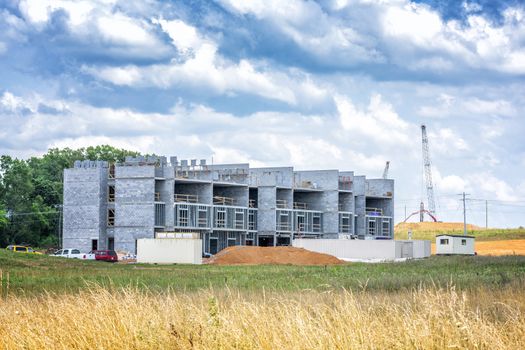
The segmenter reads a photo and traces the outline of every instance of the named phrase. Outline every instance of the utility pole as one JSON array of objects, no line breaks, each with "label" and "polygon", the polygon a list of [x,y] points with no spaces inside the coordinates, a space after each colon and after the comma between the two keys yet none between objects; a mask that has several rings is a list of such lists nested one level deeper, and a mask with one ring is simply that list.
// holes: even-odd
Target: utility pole
[{"label": "utility pole", "polygon": [[58,224],[57,227],[57,231],[58,244],[59,248],[63,248],[62,245],[62,235],[63,237],[62,229],[62,225],[63,209],[63,205],[59,204],[54,206],[59,210]]},{"label": "utility pole", "polygon": [[462,196],[463,207],[464,225],[463,235],[467,235],[467,229],[466,212],[466,196],[470,194],[468,194],[464,192],[462,194],[458,194]]},{"label": "utility pole", "polygon": [[405,222],[407,218],[407,210],[406,212],[407,208],[405,204],[404,209],[404,215],[405,213],[404,218]]},{"label": "utility pole", "polygon": [[486,218],[485,222],[486,220],[486,229],[488,229],[488,200],[485,200],[485,206]]}]

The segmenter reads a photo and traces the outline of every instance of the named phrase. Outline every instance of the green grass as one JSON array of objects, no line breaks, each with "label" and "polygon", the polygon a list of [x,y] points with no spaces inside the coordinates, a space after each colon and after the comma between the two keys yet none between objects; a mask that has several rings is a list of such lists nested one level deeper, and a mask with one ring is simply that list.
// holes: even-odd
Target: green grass
[{"label": "green grass", "polygon": [[235,290],[252,291],[270,290],[277,291],[293,291],[310,289],[321,290],[335,290],[340,289],[378,291],[395,291],[416,288],[422,285],[433,285],[444,286],[452,284],[459,288],[469,289],[484,286],[498,288],[504,286],[515,286],[522,289],[525,285],[525,256],[487,257],[480,256],[470,257],[432,257],[428,259],[398,263],[386,263],[374,264],[354,263],[337,266],[320,267],[308,266],[283,266],[269,265],[259,266],[167,265],[117,264],[92,261],[83,261],[0,251],[1,294],[36,295],[46,292],[61,293],[76,292],[95,284],[111,289],[130,286],[146,287],[150,290],[159,290],[194,291],[211,288],[216,289],[230,288]]},{"label": "green grass", "polygon": [[[525,228],[518,228],[514,229],[497,229],[469,230],[467,235],[475,236],[477,241],[511,240],[520,239],[525,239]],[[436,235],[448,233],[449,234],[463,234],[463,230],[436,230],[432,231],[418,230],[413,230],[412,237],[414,239],[430,240],[434,243]],[[407,230],[397,230],[395,233],[395,239],[407,239]]]}]

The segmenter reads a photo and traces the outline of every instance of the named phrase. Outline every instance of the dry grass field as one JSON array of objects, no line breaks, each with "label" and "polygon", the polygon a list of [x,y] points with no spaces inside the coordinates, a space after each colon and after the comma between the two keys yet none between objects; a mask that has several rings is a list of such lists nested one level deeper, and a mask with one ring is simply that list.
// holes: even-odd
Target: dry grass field
[{"label": "dry grass field", "polygon": [[481,241],[475,243],[475,248],[476,252],[480,255],[490,255],[494,256],[509,255],[525,255],[525,240],[503,240],[501,241]]},{"label": "dry grass field", "polygon": [[363,264],[355,263],[324,266],[262,265],[255,266],[110,264],[101,262],[54,258],[42,255],[22,254],[0,250],[0,349],[300,349],[524,349],[525,343],[525,256],[446,256],[396,263]]},{"label": "dry grass field", "polygon": [[81,293],[57,296],[49,294],[38,297],[11,296],[0,300],[0,349],[43,349],[52,348],[77,349],[405,349],[525,349],[525,293],[511,288],[502,290],[482,289],[463,293],[454,289],[416,289],[407,293],[333,292],[304,291],[288,293],[264,292],[254,293],[210,290],[193,293],[155,293],[134,289],[123,289],[111,292],[103,288],[94,287]]}]

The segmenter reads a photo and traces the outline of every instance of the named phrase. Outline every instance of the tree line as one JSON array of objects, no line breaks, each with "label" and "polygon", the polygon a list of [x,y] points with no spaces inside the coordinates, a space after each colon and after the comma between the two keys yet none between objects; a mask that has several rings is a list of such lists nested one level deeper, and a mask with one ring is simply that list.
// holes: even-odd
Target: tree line
[{"label": "tree line", "polygon": [[105,145],[75,149],[66,148],[62,149],[56,148],[49,149],[43,156],[26,159],[19,159],[6,155],[0,156],[0,247],[4,247],[9,244],[27,244],[40,247],[58,247],[58,233],[61,226],[60,219],[60,212],[63,201],[63,169],[72,167],[75,160],[102,160],[110,162],[124,161],[125,156],[138,156],[140,153]]}]

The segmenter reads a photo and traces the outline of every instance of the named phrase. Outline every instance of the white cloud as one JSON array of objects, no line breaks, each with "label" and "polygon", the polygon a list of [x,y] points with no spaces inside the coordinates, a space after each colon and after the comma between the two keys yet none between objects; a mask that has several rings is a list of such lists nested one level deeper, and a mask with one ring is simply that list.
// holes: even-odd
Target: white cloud
[{"label": "white cloud", "polygon": [[374,46],[375,42],[374,38],[350,26],[349,21],[341,21],[336,17],[330,17],[315,1],[303,1],[295,0],[283,2],[278,0],[266,1],[258,0],[254,1],[222,0],[223,6],[234,13],[242,15],[250,15],[273,24],[276,28],[300,47],[306,50],[322,60],[329,60],[331,65],[336,65],[361,62],[360,63],[380,62],[384,61],[384,57]]},{"label": "white cloud", "polygon": [[330,65],[352,65],[365,62],[374,62],[378,63],[391,62],[409,70],[418,71],[453,72],[465,66],[475,69],[485,69],[514,74],[525,74],[525,51],[522,44],[525,29],[524,8],[510,8],[504,12],[502,25],[493,22],[479,14],[479,5],[471,2],[462,3],[467,12],[466,24],[453,20],[443,20],[438,11],[425,4],[415,3],[407,0],[389,1],[334,1],[331,5],[332,12],[325,11],[317,3],[310,1],[291,1],[283,2],[223,0],[222,5],[235,14],[254,17],[272,24],[277,29],[305,50]]},{"label": "white cloud", "polygon": [[158,64],[141,67],[130,65],[123,67],[83,67],[84,71],[93,75],[100,79],[119,85],[146,87],[158,87],[166,89],[175,86],[184,86],[196,88],[207,88],[219,94],[226,94],[232,92],[239,92],[256,95],[285,102],[293,105],[297,103],[296,95],[291,88],[281,83],[269,73],[259,71],[250,61],[242,60],[238,63],[228,62],[217,56],[215,45],[205,44],[197,50],[194,56],[181,63],[174,61],[169,64]]},{"label": "white cloud", "polygon": [[398,116],[390,104],[383,102],[380,95],[376,94],[371,97],[369,105],[366,111],[360,111],[354,106],[350,100],[342,96],[336,96],[335,100],[339,115],[341,126],[346,130],[368,137],[381,144],[390,146],[394,145],[403,147],[411,144],[411,134],[415,130],[408,123]]},{"label": "white cloud", "polygon": [[437,152],[448,155],[450,157],[469,150],[470,148],[467,142],[454,131],[450,128],[441,128],[436,131],[430,132],[428,134],[430,146],[433,152]]},{"label": "white cloud", "polygon": [[71,25],[78,25],[86,21],[91,11],[98,5],[104,6],[108,2],[85,1],[53,0],[21,0],[19,4],[19,8],[25,18],[34,24],[41,26],[45,25],[49,21],[51,13],[57,10],[62,10],[67,11]]},{"label": "white cloud", "polygon": [[[308,169],[323,167],[330,168],[340,167],[364,171],[373,170],[379,173],[387,157],[376,152],[382,141],[370,140],[367,135],[354,134],[353,139],[358,142],[350,144],[347,140],[351,133],[341,132],[338,118],[325,115],[304,115],[296,113],[261,112],[239,117],[226,113],[220,113],[203,105],[185,106],[178,103],[169,114],[141,113],[126,109],[99,108],[73,101],[49,100],[39,96],[22,98],[6,92],[0,102],[5,108],[1,109],[0,118],[4,126],[0,148],[0,152],[14,153],[27,149],[27,144],[42,152],[51,146],[76,147],[107,143],[147,152],[170,154],[177,150],[184,150],[188,156],[214,157],[217,162],[249,161],[259,165],[293,165],[299,168]],[[44,102],[58,109],[67,110],[69,113],[49,114],[38,112],[36,106]],[[13,111],[28,105],[32,112],[21,118],[12,118]],[[371,102],[373,106],[384,102]]]},{"label": "white cloud", "polygon": [[473,2],[464,1],[462,4],[462,7],[468,12],[475,12],[480,11],[482,10],[482,6],[480,4]]},{"label": "white cloud", "polygon": [[457,175],[448,175],[443,177],[439,176],[438,172],[434,171],[435,179],[437,186],[439,189],[440,193],[448,194],[453,193],[460,193],[466,190],[467,186],[467,183],[464,178]]},{"label": "white cloud", "polygon": [[26,22],[38,30],[45,28],[54,12],[61,11],[67,15],[67,24],[69,32],[75,39],[82,43],[91,45],[93,50],[101,43],[105,48],[99,48],[100,54],[141,57],[163,57],[169,52],[169,48],[160,40],[154,32],[154,26],[148,21],[130,16],[120,11],[117,1],[109,0],[82,0],[78,1],[66,0],[22,0],[19,4],[19,8]]},{"label": "white cloud", "polygon": [[495,199],[503,201],[515,201],[519,200],[516,189],[515,189],[503,180],[498,178],[489,172],[483,172],[471,174],[466,177],[471,185],[473,189],[475,189],[477,193],[485,198]]},{"label": "white cloud", "polygon": [[152,22],[160,25],[164,32],[165,32],[169,35],[171,39],[173,44],[180,50],[184,52],[197,49],[202,46],[205,40],[200,35],[195,27],[189,25],[182,21],[177,19],[173,20],[153,19]]},{"label": "white cloud", "polygon": [[453,96],[448,94],[442,94],[437,97],[435,105],[426,105],[419,107],[418,113],[423,116],[439,118],[442,118],[458,116],[470,117],[475,116],[514,116],[518,113],[512,102],[501,98],[491,99],[487,99],[476,97]]},{"label": "white cloud", "polygon": [[393,6],[386,8],[382,19],[383,29],[387,37],[403,38],[412,42],[418,45],[426,46],[430,46],[442,30],[443,24],[437,12],[431,11],[428,7],[410,3],[402,7]]},{"label": "white cloud", "polygon": [[124,45],[148,46],[152,43],[158,43],[157,39],[140,25],[140,21],[135,20],[122,14],[117,12],[110,16],[101,17],[97,19],[97,26],[103,39],[110,43],[118,45],[126,44]]},{"label": "white cloud", "polygon": [[169,34],[177,48],[186,53],[191,52],[182,62],[175,59],[168,64],[155,64],[147,66],[140,66],[132,65],[112,67],[82,67],[83,71],[103,80],[117,85],[132,86],[169,88],[175,86],[184,86],[196,88],[206,88],[218,94],[241,93],[258,95],[270,99],[278,100],[294,106],[303,101],[306,106],[324,101],[329,97],[327,91],[313,82],[308,75],[297,70],[286,72],[276,72],[263,62],[256,63],[243,59],[236,63],[226,59],[218,53],[218,46],[214,41],[206,39],[193,27],[179,20],[168,21],[164,20],[154,20]]},{"label": "white cloud", "polygon": [[500,159],[492,152],[488,151],[483,151],[478,155],[477,160],[481,167],[489,167],[493,168],[495,167],[501,163]]},{"label": "white cloud", "polygon": [[483,139],[490,140],[495,139],[503,135],[505,130],[504,129],[500,122],[497,122],[489,124],[484,124],[480,126],[480,135]]},{"label": "white cloud", "polygon": [[35,110],[34,106],[28,103],[23,99],[19,97],[14,95],[10,91],[5,91],[2,95],[0,99],[0,111],[8,112],[13,113],[18,113],[24,110],[33,111]]},{"label": "white cloud", "polygon": [[[436,11],[423,4],[407,4],[401,7],[390,6],[384,10],[384,15],[382,23],[385,33],[390,39],[400,43],[402,47],[411,47],[411,50],[391,51],[394,56],[400,54],[399,61],[408,64],[414,64],[425,67],[421,62],[429,58],[418,58],[418,53],[434,52],[430,62],[438,62],[433,68],[451,68],[451,62],[446,58],[449,57],[475,69],[482,68],[516,74],[525,74],[525,52],[521,44],[521,34],[525,29],[525,23],[522,9],[513,9],[505,12],[503,24],[500,26],[491,22],[483,16],[475,14],[468,15],[465,25],[454,20],[443,21]],[[409,57],[411,62],[406,62]]]}]

